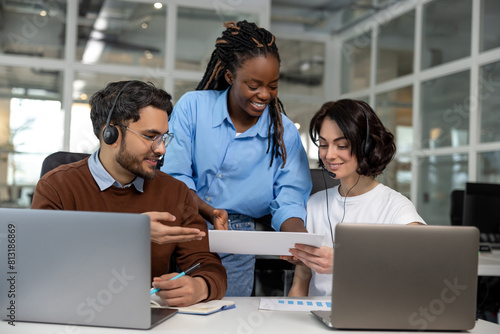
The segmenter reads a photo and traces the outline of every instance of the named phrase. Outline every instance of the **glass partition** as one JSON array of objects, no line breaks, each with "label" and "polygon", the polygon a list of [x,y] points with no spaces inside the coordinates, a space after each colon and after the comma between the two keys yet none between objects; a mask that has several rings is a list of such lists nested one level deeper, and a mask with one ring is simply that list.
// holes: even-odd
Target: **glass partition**
[{"label": "glass partition", "polygon": [[485,65],[480,68],[480,78],[479,87],[478,102],[480,109],[481,121],[480,142],[500,142],[500,119],[499,115],[500,105],[500,96],[499,92],[500,88],[500,62],[496,62]]},{"label": "glass partition", "polygon": [[[199,71],[204,72],[215,46],[216,39],[221,36],[222,32],[226,29],[222,24],[230,21],[239,21],[245,19],[250,22],[254,22],[258,25],[258,14],[240,13],[236,11],[221,11],[182,7],[178,7],[175,66],[176,69]],[[194,25],[197,28],[193,29]]]},{"label": "glass partition", "polygon": [[152,3],[112,0],[102,1],[93,0],[80,2],[79,10],[77,52],[76,59],[87,64],[113,64],[158,67],[164,67],[166,36],[166,6],[156,5]]},{"label": "glass partition", "polygon": [[478,182],[491,183],[500,183],[500,151],[492,151],[490,152],[483,152],[478,155],[478,174],[477,176]]},{"label": "glass partition", "polygon": [[377,95],[376,100],[376,111],[379,117],[386,128],[394,134],[398,152],[410,152],[413,148],[413,124],[412,120],[413,116],[412,99],[413,99],[412,90],[412,86],[408,86],[392,91]]},{"label": "glass partition", "polygon": [[[197,86],[199,81],[193,82],[195,81],[183,80],[175,80],[174,96],[173,97],[174,103],[178,101],[186,92],[195,90]],[[201,76],[200,79],[201,81]]]},{"label": "glass partition", "polygon": [[370,65],[371,43],[371,33],[366,33],[344,43],[342,47],[342,62],[341,85],[341,92],[345,93],[369,87],[370,74]]},{"label": "glass partition", "polygon": [[424,15],[422,41],[422,69],[433,67],[439,65],[471,55],[472,0],[440,0],[428,3],[424,5]]},{"label": "glass partition", "polygon": [[480,51],[485,51],[489,50],[493,48],[500,47],[500,38],[498,38],[500,5],[500,1],[496,0],[482,0],[481,13],[481,26],[480,47]]},{"label": "glass partition", "polygon": [[0,53],[10,55],[29,56],[39,58],[55,58],[59,59],[64,57],[65,47],[66,7],[66,0],[60,0],[58,1],[35,1],[37,3],[20,1],[16,3],[13,1],[3,1],[0,5]]},{"label": "glass partition", "polygon": [[400,89],[377,95],[376,100],[376,110],[377,114],[386,128],[393,134],[397,149],[397,154],[395,158],[386,168],[383,174],[377,178],[379,181],[389,186],[410,198],[410,189],[412,176],[410,155],[413,148],[413,128],[412,119],[413,115],[412,102],[412,86],[408,86]]},{"label": "glass partition", "polygon": [[39,177],[42,163],[46,155],[62,149],[64,129],[64,113],[61,107],[62,73],[58,71],[44,71],[21,67],[0,66],[0,206],[26,207],[30,205],[31,201],[30,196]]},{"label": "glass partition", "polygon": [[415,12],[412,11],[391,21],[385,25],[381,26],[378,36],[377,69],[377,82],[379,83],[413,73],[413,62],[415,27]]},{"label": "glass partition", "polygon": [[450,214],[451,192],[456,189],[464,189],[466,183],[468,179],[468,154],[454,154],[443,156],[432,156],[419,159],[419,168],[418,191],[419,204],[417,210],[427,224],[434,225],[450,225]]},{"label": "glass partition", "polygon": [[321,42],[281,39],[276,41],[281,57],[281,62],[279,86],[279,90],[280,94],[293,94],[322,97],[324,94],[324,80],[325,58],[325,44]]},{"label": "glass partition", "polygon": [[422,82],[421,89],[421,112],[422,130],[421,135],[422,139],[421,146],[422,148],[457,147],[469,144],[470,93],[470,72],[469,70]]}]

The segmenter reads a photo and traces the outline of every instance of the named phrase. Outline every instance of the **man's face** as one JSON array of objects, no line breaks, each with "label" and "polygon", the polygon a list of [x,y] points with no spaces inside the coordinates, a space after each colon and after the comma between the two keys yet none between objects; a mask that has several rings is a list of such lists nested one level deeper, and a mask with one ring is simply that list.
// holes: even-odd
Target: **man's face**
[{"label": "man's face", "polygon": [[152,139],[156,136],[165,134],[168,130],[168,114],[163,110],[148,106],[147,107],[140,109],[140,119],[136,122],[129,123],[127,127],[136,132],[129,131],[123,127],[119,127],[123,134],[120,147],[115,159],[121,168],[119,168],[124,175],[128,174],[133,179],[136,175],[148,180],[155,179],[157,172],[157,165],[158,161],[165,152],[165,147],[163,142],[152,152],[151,145],[152,141],[138,135],[141,134]]}]

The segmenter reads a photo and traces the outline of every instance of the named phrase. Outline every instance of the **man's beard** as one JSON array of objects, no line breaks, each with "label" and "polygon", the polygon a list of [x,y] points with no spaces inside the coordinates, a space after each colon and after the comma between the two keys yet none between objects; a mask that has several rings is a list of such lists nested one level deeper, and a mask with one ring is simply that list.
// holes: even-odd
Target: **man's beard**
[{"label": "man's beard", "polygon": [[151,170],[146,170],[143,166],[143,160],[139,159],[135,156],[129,153],[126,149],[125,141],[123,141],[117,156],[116,160],[120,166],[135,175],[143,178],[146,180],[152,180],[156,177],[157,173],[157,169],[155,168]]}]

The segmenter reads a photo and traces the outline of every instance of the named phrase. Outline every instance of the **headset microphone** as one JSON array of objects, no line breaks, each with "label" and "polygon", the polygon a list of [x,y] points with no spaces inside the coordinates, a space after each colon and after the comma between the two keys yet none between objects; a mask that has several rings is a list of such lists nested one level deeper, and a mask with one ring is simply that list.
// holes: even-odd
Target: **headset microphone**
[{"label": "headset microphone", "polygon": [[164,162],[164,155],[162,155],[160,159],[157,162],[156,168],[159,169],[163,166]]},{"label": "headset microphone", "polygon": [[336,178],[336,174],[332,172],[328,171],[323,163],[321,158],[319,154],[319,151],[318,153],[319,165],[330,177],[334,179]]}]

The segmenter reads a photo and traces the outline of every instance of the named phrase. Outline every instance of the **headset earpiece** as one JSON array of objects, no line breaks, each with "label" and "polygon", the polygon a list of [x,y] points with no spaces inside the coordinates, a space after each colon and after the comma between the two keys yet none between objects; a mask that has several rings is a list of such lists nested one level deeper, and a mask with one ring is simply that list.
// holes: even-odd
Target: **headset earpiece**
[{"label": "headset earpiece", "polygon": [[361,147],[361,153],[364,158],[368,157],[371,153],[374,147],[374,141],[370,134],[370,129],[368,113],[366,111],[362,105],[361,108],[365,116],[366,122],[366,134],[365,138],[362,142]]},{"label": "headset earpiece", "polygon": [[103,140],[105,144],[110,145],[114,144],[117,141],[119,134],[117,127],[113,125],[107,125],[104,130],[103,133]]},{"label": "headset earpiece", "polygon": [[135,82],[137,82],[137,80],[133,80],[124,84],[117,94],[109,111],[105,127],[102,134],[104,143],[108,145],[110,145],[114,144],[117,140],[119,136],[119,132],[116,126],[110,124],[111,120],[111,117],[118,99],[124,90],[130,85]]},{"label": "headset earpiece", "polygon": [[367,140],[363,140],[362,145],[362,156],[364,157],[368,157],[372,151],[373,149],[374,144],[373,140],[370,135]]}]

